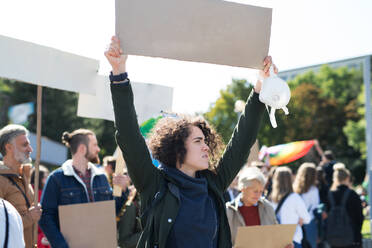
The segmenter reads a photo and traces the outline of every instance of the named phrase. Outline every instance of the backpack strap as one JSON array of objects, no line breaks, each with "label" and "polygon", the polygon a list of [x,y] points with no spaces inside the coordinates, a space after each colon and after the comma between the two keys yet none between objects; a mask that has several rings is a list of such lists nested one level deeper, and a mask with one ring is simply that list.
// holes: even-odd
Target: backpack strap
[{"label": "backpack strap", "polygon": [[346,205],[346,203],[348,199],[348,197],[351,191],[349,191],[351,190],[347,188],[344,193],[343,196],[341,203],[341,206],[345,207]]},{"label": "backpack strap", "polygon": [[160,189],[154,196],[154,198],[150,205],[145,209],[140,217],[142,220],[142,218],[147,216],[154,208],[163,197],[165,194],[167,184],[166,180],[162,185]]},{"label": "backpack strap", "polygon": [[286,199],[290,194],[291,193],[287,193],[279,202],[277,207],[275,211],[276,216],[277,215]]},{"label": "backpack strap", "polygon": [[5,237],[4,242],[4,246],[2,247],[7,248],[8,248],[9,231],[9,218],[8,213],[4,200],[2,200],[2,201],[4,208],[5,216],[6,224]]},{"label": "backpack strap", "polygon": [[330,204],[330,208],[334,206],[335,206],[335,201],[332,193],[330,189],[328,192],[328,199]]},{"label": "backpack strap", "polygon": [[9,179],[13,185],[17,187],[18,189],[22,194],[26,202],[27,208],[30,208],[31,206],[30,202],[29,201],[25,192],[24,193],[20,186],[16,183],[12,177],[14,175],[8,174],[1,174],[1,176],[3,176]]},{"label": "backpack strap", "polygon": [[[152,217],[154,224],[154,229],[155,229],[156,223],[155,219],[154,212],[156,206],[163,198],[166,192],[167,186],[167,180],[165,180],[161,189],[157,194],[157,197],[155,194],[155,198],[153,202],[155,202],[153,206],[152,207]],[[159,230],[155,230],[154,231],[154,248],[158,248],[159,246]]]},{"label": "backpack strap", "polygon": [[[347,188],[343,194],[341,201],[340,207],[341,206],[345,207],[346,205],[347,200],[350,193],[350,189]],[[328,191],[328,197],[330,204],[331,208],[332,207],[336,205],[333,195],[331,191]]]},{"label": "backpack strap", "polygon": [[162,185],[160,189],[154,196],[154,198],[150,205],[143,211],[143,213],[140,217],[141,221],[142,229],[144,229],[147,223],[143,223],[144,218],[146,218],[146,222],[150,221],[149,224],[152,229],[151,231],[149,232],[154,234],[154,238],[153,243],[154,241],[154,247],[158,247],[160,245],[158,244],[159,240],[158,231],[153,230],[154,228],[154,221],[155,223],[154,216],[154,212],[155,208],[164,196],[166,192],[168,183],[166,179],[164,179],[164,183]]}]

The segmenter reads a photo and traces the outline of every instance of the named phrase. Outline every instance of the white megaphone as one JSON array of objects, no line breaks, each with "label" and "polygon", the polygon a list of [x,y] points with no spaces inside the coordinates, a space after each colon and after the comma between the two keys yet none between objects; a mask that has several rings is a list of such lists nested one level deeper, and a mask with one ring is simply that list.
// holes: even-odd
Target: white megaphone
[{"label": "white megaphone", "polygon": [[269,114],[271,125],[275,128],[277,127],[277,123],[275,117],[275,111],[278,109],[282,109],[287,116],[289,114],[288,109],[286,106],[289,102],[291,94],[288,86],[286,82],[280,78],[274,73],[273,66],[270,66],[270,77],[264,79],[262,83],[262,87],[259,96],[259,100],[265,104],[268,111],[268,106],[272,107]]}]

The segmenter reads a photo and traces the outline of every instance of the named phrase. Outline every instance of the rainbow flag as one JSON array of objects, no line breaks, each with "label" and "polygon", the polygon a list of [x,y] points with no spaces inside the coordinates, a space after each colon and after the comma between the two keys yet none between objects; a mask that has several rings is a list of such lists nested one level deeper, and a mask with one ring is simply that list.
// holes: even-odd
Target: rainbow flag
[{"label": "rainbow flag", "polygon": [[261,161],[264,157],[269,156],[269,161],[270,165],[275,166],[289,163],[298,159],[302,157],[307,154],[314,144],[315,140],[309,140],[305,141],[298,141],[269,147],[263,146],[259,153],[259,158]]}]

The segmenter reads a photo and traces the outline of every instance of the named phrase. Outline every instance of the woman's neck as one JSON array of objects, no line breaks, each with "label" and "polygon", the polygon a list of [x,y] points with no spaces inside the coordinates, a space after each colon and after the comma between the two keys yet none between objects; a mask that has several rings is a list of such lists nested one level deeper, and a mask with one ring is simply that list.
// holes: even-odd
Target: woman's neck
[{"label": "woman's neck", "polygon": [[191,177],[195,178],[196,171],[191,169],[185,168],[187,167],[182,166],[181,168],[177,168],[185,174]]},{"label": "woman's neck", "polygon": [[195,178],[196,170],[192,168],[186,164],[179,164],[178,161],[176,167],[185,174],[191,177]]},{"label": "woman's neck", "polygon": [[245,198],[244,193],[242,193],[241,201],[243,204],[243,205],[248,207],[253,206],[253,204],[249,202],[249,200]]}]

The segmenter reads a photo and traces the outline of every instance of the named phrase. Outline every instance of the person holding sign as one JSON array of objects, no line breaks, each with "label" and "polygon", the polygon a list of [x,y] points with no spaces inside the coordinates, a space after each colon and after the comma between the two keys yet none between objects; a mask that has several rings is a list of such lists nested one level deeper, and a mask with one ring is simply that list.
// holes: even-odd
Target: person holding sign
[{"label": "person holding sign", "polygon": [[[234,245],[238,227],[243,226],[272,225],[278,224],[273,207],[270,202],[263,197],[263,193],[266,182],[265,176],[263,174],[257,167],[250,167],[243,170],[239,176],[238,183],[238,187],[241,192],[233,201],[226,203],[226,210]],[[292,248],[294,244],[289,244],[284,248]]]},{"label": "person holding sign", "polygon": [[265,183],[266,185],[266,180],[264,176],[257,167],[250,167],[243,170],[239,176],[238,183],[238,187],[241,192],[233,201],[226,203],[227,215],[231,231],[233,242],[234,243],[238,227],[240,226],[271,225],[278,224],[276,219],[274,210],[269,201],[262,197]]},{"label": "person holding sign", "polygon": [[[52,247],[69,247],[69,246],[60,230],[58,206],[65,205],[113,200],[112,190],[103,171],[97,168],[93,163],[99,163],[99,159],[98,154],[100,150],[95,134],[91,131],[86,129],[79,129],[70,133],[64,132],[62,136],[62,140],[65,145],[70,148],[72,159],[67,161],[58,169],[51,173],[47,180],[42,194],[41,203],[43,210],[39,224]],[[121,186],[125,192],[128,183],[123,175],[118,175],[113,177],[113,183]],[[115,197],[117,214],[126,200],[126,196],[123,193],[122,197]],[[78,222],[75,226],[79,226]]]},{"label": "person holding sign", "polygon": [[28,138],[29,132],[26,128],[20,125],[12,124],[3,127],[0,131],[0,152],[3,156],[3,162],[0,161],[0,197],[12,204],[17,210],[21,216],[23,224],[25,247],[29,248],[33,247],[33,226],[40,218],[42,211],[40,205],[35,206],[33,203],[33,198],[34,196],[32,188],[29,182],[28,170],[25,164],[31,161],[30,155],[32,151],[31,145]]},{"label": "person holding sign", "polygon": [[[232,137],[223,154],[219,152],[222,148],[222,143],[218,135],[202,117],[194,117],[178,115],[161,119],[154,128],[149,139],[149,147],[154,158],[162,164],[157,168],[153,165],[147,145],[140,132],[133,102],[133,93],[126,69],[127,55],[124,55],[117,37],[113,37],[105,55],[112,67],[112,71],[110,76],[112,97],[115,116],[115,124],[117,129],[116,140],[123,154],[130,177],[134,185],[140,194],[142,215],[141,221],[144,229],[137,247],[204,247],[232,247],[231,238],[228,221],[226,215],[223,193],[231,183],[247,159],[251,147],[255,142],[265,107],[259,100],[261,82],[257,83],[249,98]],[[272,64],[272,60],[269,56],[264,59],[262,73],[265,77],[269,76],[269,69]],[[220,153],[222,157],[218,159]]]}]

